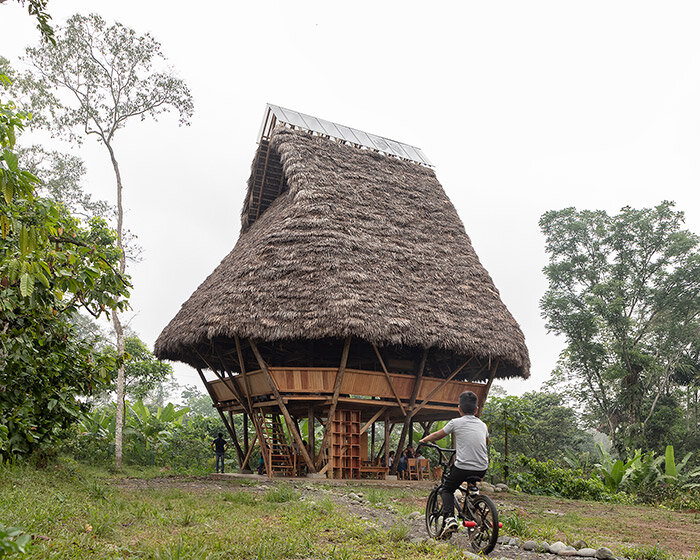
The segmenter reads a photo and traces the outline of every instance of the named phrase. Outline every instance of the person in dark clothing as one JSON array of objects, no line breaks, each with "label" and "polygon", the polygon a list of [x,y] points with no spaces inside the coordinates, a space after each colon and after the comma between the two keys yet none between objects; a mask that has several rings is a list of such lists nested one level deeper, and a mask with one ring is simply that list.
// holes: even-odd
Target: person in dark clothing
[{"label": "person in dark clothing", "polygon": [[[224,465],[225,451],[228,449],[229,445],[223,437],[223,434],[219,432],[217,439],[213,440],[210,445],[211,449],[215,451],[216,463],[216,472],[224,473]],[[221,469],[219,472],[219,467]]]}]

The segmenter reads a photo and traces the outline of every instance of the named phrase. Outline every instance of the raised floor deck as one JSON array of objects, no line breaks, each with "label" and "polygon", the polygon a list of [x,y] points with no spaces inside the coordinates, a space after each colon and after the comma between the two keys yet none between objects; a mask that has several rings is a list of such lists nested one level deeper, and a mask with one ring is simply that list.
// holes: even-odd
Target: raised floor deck
[{"label": "raised floor deck", "polygon": [[[346,369],[340,389],[339,406],[362,410],[369,414],[385,407],[385,413],[392,417],[400,418],[404,417],[399,401],[406,407],[410,401],[416,381],[420,383],[415,400],[417,412],[414,419],[434,420],[450,418],[456,416],[456,404],[461,393],[466,390],[474,391],[482,402],[486,392],[486,384],[424,377],[419,380],[413,375],[350,369]],[[337,372],[336,368],[306,368],[270,367],[269,371],[278,390],[289,409],[305,410],[310,406],[322,408],[330,404]],[[208,381],[207,385],[219,404],[220,409],[235,412],[244,412],[237,395],[245,399],[248,393],[256,408],[274,406],[273,390],[262,370],[247,372],[247,380],[241,375]]]}]

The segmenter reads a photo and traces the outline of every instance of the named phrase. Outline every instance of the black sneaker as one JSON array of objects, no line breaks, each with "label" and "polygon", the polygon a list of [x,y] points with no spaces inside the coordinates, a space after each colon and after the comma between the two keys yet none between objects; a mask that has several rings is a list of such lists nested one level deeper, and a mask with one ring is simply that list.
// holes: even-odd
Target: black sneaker
[{"label": "black sneaker", "polygon": [[459,525],[454,517],[450,517],[445,519],[444,526],[440,535],[440,539],[446,539],[450,538],[452,534],[458,530]]}]

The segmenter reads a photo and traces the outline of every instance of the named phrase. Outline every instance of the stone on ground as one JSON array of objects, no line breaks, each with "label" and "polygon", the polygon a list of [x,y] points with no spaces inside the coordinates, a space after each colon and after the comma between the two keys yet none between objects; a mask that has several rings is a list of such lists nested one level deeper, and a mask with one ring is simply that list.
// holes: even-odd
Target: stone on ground
[{"label": "stone on ground", "polygon": [[596,550],[595,557],[600,560],[605,560],[614,559],[615,557],[613,552],[609,549],[605,547],[601,547]]},{"label": "stone on ground", "polygon": [[583,547],[578,550],[578,555],[582,557],[595,557],[596,553],[596,549],[591,548],[587,547]]},{"label": "stone on ground", "polygon": [[550,553],[554,554],[558,554],[563,550],[567,548],[566,544],[560,541],[556,541],[556,542],[550,545]]}]

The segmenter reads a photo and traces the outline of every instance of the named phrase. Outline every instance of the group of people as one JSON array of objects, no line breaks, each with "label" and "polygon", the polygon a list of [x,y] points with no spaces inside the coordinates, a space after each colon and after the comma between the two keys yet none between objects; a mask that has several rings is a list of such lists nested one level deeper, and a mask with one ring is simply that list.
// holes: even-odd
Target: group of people
[{"label": "group of people", "polygon": [[[398,460],[396,471],[398,479],[406,479],[408,476],[408,460],[411,459],[425,459],[424,458],[420,450],[416,452],[412,446],[408,446],[402,453]],[[395,452],[390,450],[388,465],[390,469],[392,467],[395,459]]]}]

